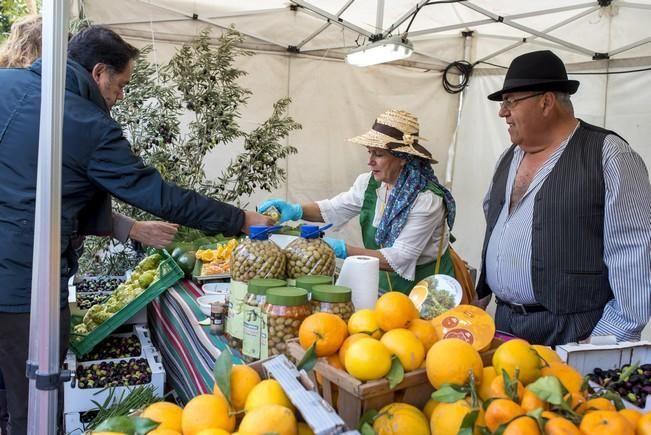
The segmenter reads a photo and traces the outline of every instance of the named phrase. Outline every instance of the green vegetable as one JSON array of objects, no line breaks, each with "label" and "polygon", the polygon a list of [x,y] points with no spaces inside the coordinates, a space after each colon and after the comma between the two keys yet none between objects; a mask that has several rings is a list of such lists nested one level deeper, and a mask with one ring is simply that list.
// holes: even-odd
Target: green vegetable
[{"label": "green vegetable", "polygon": [[154,280],[156,275],[156,271],[154,270],[147,270],[147,271],[142,273],[142,274],[138,279],[138,283],[142,289],[145,289],[149,287]]},{"label": "green vegetable", "polygon": [[156,269],[162,260],[162,256],[159,254],[152,254],[141,261],[136,268],[136,271],[140,271],[142,272]]},{"label": "green vegetable", "polygon": [[184,253],[176,259],[177,263],[186,276],[191,276],[195,265],[196,259],[194,251],[189,251]]}]

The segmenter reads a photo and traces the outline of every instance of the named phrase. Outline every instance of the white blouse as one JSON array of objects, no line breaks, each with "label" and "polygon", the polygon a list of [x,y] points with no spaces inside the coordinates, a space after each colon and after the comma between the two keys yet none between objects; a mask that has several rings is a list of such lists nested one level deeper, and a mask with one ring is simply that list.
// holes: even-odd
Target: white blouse
[{"label": "white blouse", "polygon": [[[379,250],[394,270],[404,279],[414,280],[416,265],[435,261],[437,257],[445,209],[443,199],[427,189],[418,194],[414,204],[408,215],[407,222],[391,247],[385,247]],[[325,222],[332,224],[335,230],[340,228],[347,222],[360,214],[364,199],[364,194],[367,188],[372,172],[359,175],[349,191],[341,193],[330,199],[317,202]],[[381,220],[385,206],[385,202],[388,198],[386,184],[382,183],[376,191],[377,198],[373,226],[377,228]],[[442,249],[447,249],[449,233],[446,224]],[[431,273],[434,274],[434,266]]]}]

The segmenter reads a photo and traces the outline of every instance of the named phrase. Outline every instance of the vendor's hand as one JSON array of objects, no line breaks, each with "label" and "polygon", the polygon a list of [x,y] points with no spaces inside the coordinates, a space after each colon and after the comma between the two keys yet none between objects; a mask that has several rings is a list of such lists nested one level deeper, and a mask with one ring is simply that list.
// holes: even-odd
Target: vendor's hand
[{"label": "vendor's hand", "polygon": [[277,208],[281,215],[277,223],[282,223],[287,221],[291,221],[300,220],[303,215],[303,211],[301,205],[298,203],[290,203],[286,201],[279,199],[271,199],[265,201],[257,207],[260,213],[264,213],[267,209],[273,206]]},{"label": "vendor's hand", "polygon": [[146,246],[157,248],[163,248],[167,246],[172,242],[179,227],[177,224],[159,221],[136,221],[131,228],[129,235],[130,238],[137,241]]},{"label": "vendor's hand", "polygon": [[345,259],[347,256],[347,250],[345,242],[343,240],[327,237],[322,238],[334,251],[337,258]]},{"label": "vendor's hand", "polygon": [[274,220],[268,216],[263,215],[252,211],[244,211],[245,215],[244,223],[241,229],[243,233],[249,234],[250,230],[250,226],[254,225],[271,226],[275,224]]}]

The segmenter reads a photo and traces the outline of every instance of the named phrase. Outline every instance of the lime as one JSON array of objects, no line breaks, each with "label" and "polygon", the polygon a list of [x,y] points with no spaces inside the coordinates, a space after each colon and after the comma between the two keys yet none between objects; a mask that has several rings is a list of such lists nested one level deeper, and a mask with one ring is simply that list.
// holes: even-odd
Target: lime
[{"label": "lime", "polygon": [[196,260],[194,251],[188,251],[182,253],[179,257],[175,259],[176,262],[179,266],[186,276],[191,276],[195,265]]}]

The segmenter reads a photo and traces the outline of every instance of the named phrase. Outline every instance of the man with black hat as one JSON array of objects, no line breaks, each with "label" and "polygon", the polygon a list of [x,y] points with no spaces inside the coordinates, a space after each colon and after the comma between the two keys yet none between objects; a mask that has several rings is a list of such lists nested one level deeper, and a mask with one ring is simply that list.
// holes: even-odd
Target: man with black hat
[{"label": "man with black hat", "polygon": [[583,340],[592,335],[615,335],[618,340],[638,340],[651,314],[651,188],[647,170],[642,160],[618,134],[575,119],[570,96],[579,88],[579,82],[568,78],[563,62],[550,51],[536,51],[515,58],[509,68],[502,89],[488,96],[489,100],[500,101],[499,116],[505,119],[512,144],[499,159],[484,206],[487,225],[482,253],[482,270],[477,290],[482,302],[487,303],[492,292],[497,297],[496,324],[498,329],[536,343],[554,345]]}]

